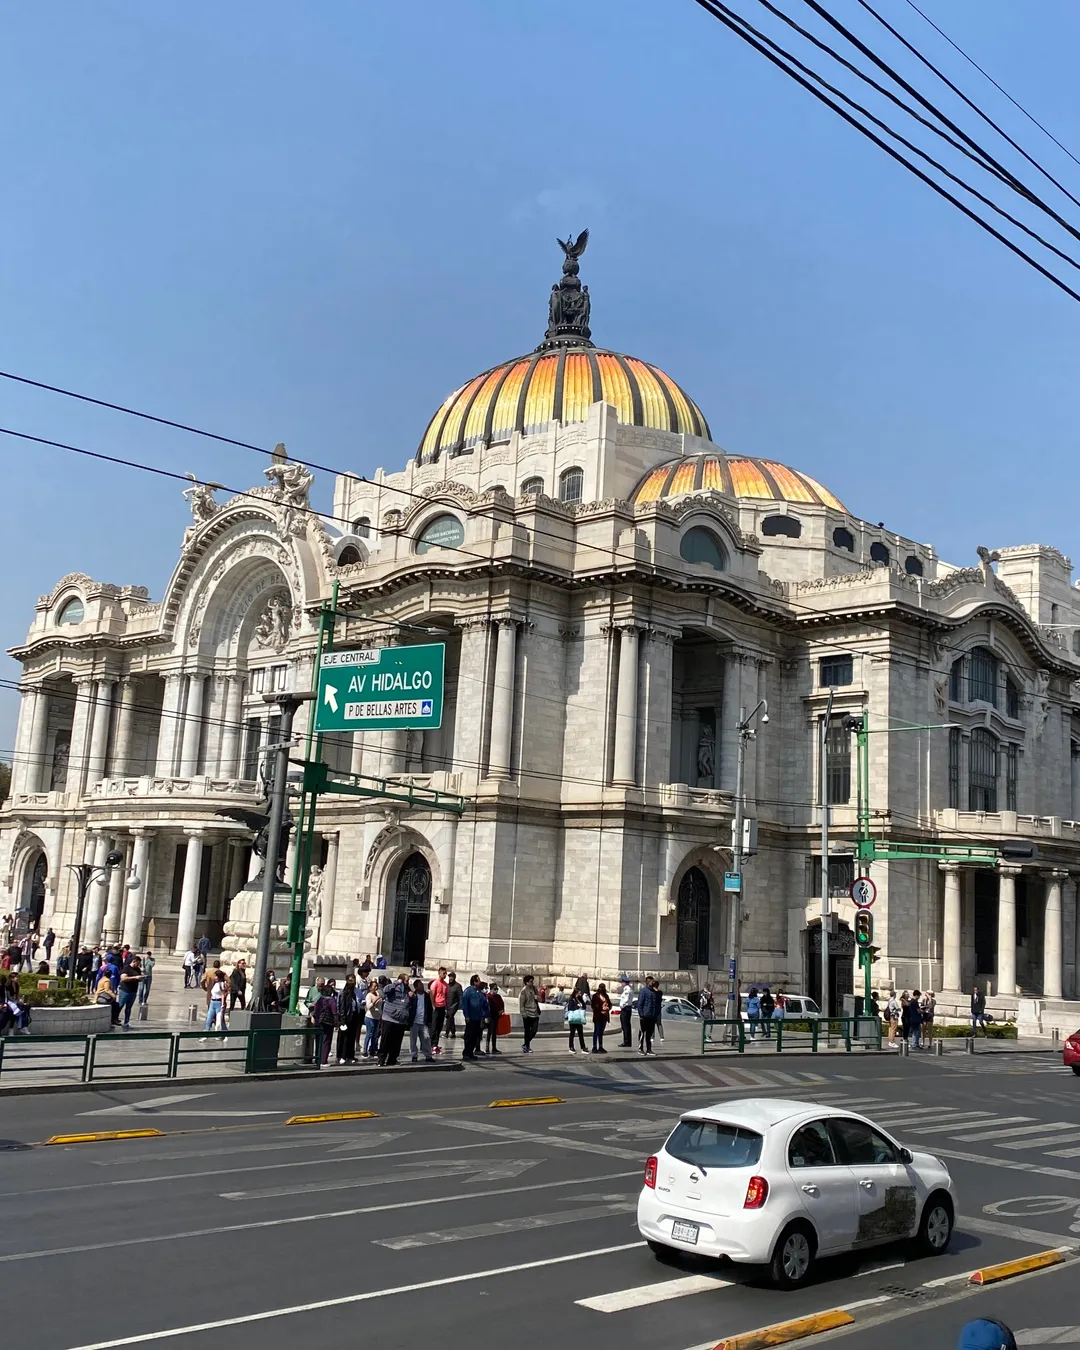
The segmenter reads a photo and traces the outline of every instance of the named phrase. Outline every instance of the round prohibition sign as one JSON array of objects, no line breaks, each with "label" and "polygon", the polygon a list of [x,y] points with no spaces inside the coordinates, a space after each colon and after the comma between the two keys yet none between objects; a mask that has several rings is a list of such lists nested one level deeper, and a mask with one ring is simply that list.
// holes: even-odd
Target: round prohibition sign
[{"label": "round prohibition sign", "polygon": [[849,892],[854,904],[861,909],[867,909],[873,906],[877,893],[875,883],[868,877],[858,877],[851,884]]}]

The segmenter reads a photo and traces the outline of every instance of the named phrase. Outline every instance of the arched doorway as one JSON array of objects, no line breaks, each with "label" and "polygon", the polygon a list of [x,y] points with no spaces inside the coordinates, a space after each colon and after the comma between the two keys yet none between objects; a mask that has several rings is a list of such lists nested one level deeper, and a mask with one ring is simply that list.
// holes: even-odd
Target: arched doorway
[{"label": "arched doorway", "polygon": [[692,866],[683,877],[679,887],[677,903],[677,949],[680,968],[687,969],[698,965],[707,966],[709,961],[710,888],[706,877],[702,870]]},{"label": "arched doorway", "polygon": [[432,883],[430,867],[425,857],[420,852],[414,852],[404,861],[398,876],[395,891],[394,919],[391,950],[391,965],[406,966],[413,962],[423,963],[429,927]]}]

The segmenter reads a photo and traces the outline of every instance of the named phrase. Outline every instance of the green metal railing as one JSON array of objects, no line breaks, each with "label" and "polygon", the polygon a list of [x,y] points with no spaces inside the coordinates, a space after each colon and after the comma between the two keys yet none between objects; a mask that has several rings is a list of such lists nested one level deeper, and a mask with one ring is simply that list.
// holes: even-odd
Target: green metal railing
[{"label": "green metal railing", "polygon": [[785,1047],[805,1049],[808,1045],[812,1053],[817,1053],[822,1045],[829,1049],[841,1042],[846,1052],[851,1053],[853,1046],[881,1050],[881,1023],[877,1018],[795,1019],[779,1018],[758,1020],[752,1025],[731,1019],[702,1019],[702,1053],[719,1048],[745,1054],[747,1042],[770,1040],[774,1042],[776,1051],[782,1053]]},{"label": "green metal railing", "polygon": [[[218,1031],[108,1033],[79,1036],[0,1037],[0,1078],[14,1074],[63,1074],[82,1082],[103,1081],[120,1082],[140,1075],[131,1070],[150,1070],[156,1077],[175,1078],[201,1067],[231,1067],[241,1074],[321,1067],[322,1038],[326,1033],[322,1027],[303,1027]],[[135,1044],[139,1058],[110,1052]],[[283,1041],[292,1038],[296,1046],[282,1046]],[[162,1053],[152,1053],[159,1046]]]}]

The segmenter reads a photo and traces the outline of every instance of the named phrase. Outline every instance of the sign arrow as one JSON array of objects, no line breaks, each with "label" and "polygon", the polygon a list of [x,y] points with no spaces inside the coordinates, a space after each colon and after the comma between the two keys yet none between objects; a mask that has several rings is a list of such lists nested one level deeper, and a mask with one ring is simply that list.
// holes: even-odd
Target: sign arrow
[{"label": "sign arrow", "polygon": [[153,1115],[166,1115],[188,1117],[250,1117],[254,1116],[283,1115],[285,1111],[232,1111],[210,1108],[198,1110],[174,1109],[178,1104],[212,1096],[213,1092],[212,1093],[180,1094],[148,1099],[135,1103],[128,1103],[77,1114],[86,1117],[107,1117]]},{"label": "sign arrow", "polygon": [[463,1227],[449,1227],[442,1230],[409,1234],[404,1236],[371,1240],[376,1244],[396,1251],[485,1237],[516,1233],[528,1228],[548,1227],[615,1216],[635,1211],[637,1206],[636,1198],[617,1197],[610,1203],[524,1216]]},{"label": "sign arrow", "polygon": [[[255,1190],[221,1193],[221,1198],[232,1200],[246,1200],[277,1197],[380,1185],[432,1180],[453,1177],[466,1177],[471,1182],[479,1182],[501,1180],[515,1177],[539,1164],[540,1159],[505,1159],[473,1162],[469,1160],[409,1163],[379,1175],[345,1180],[337,1180]],[[379,1161],[377,1154],[372,1160]]]},{"label": "sign arrow", "polygon": [[334,713],[337,713],[338,709],[337,692],[335,687],[327,683],[324,692],[324,703],[329,706]]}]

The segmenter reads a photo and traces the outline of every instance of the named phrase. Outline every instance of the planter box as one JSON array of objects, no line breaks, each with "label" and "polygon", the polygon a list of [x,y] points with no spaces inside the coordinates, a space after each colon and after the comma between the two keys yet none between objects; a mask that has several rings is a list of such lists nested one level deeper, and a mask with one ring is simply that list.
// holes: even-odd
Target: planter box
[{"label": "planter box", "polygon": [[111,1025],[111,1011],[110,1006],[92,1004],[84,1006],[64,1007],[36,1007],[31,1010],[32,1021],[29,1030],[31,1036],[61,1036],[65,1035],[78,1036],[109,1033]]}]

